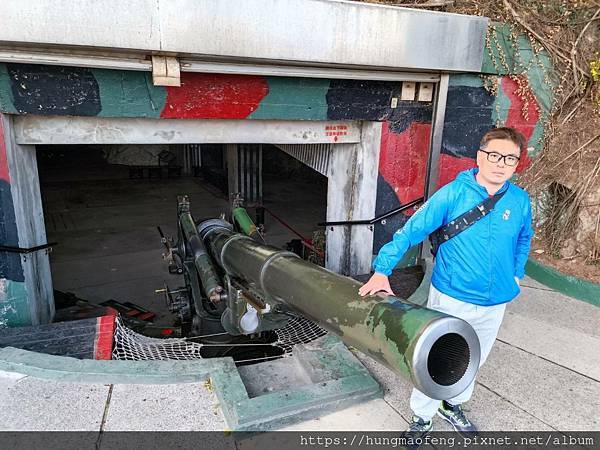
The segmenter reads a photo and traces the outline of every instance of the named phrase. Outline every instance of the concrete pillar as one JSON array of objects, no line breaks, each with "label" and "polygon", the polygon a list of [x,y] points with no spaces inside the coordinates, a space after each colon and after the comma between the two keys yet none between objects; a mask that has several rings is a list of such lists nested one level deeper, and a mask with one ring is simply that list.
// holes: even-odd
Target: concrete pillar
[{"label": "concrete pillar", "polygon": [[238,144],[225,144],[224,159],[226,160],[228,175],[228,198],[230,205],[235,195],[235,194],[240,192],[241,188],[239,181],[239,171],[238,148]]},{"label": "concrete pillar", "polygon": [[[35,146],[15,144],[11,116],[0,114],[0,244],[5,246],[29,248],[47,243],[38,176]],[[33,325],[51,322],[54,315],[54,301],[49,259],[47,250],[24,254],[0,251],[0,326],[10,326]]]},{"label": "concrete pillar", "polygon": [[[373,219],[375,212],[377,189],[377,180],[382,123],[377,122],[363,122],[361,132],[361,142],[356,144],[341,144],[333,146],[328,168],[327,221],[348,221]],[[345,275],[352,275],[368,273],[371,267],[373,246],[373,226],[363,225],[339,226],[328,227],[326,233],[326,268]]]}]

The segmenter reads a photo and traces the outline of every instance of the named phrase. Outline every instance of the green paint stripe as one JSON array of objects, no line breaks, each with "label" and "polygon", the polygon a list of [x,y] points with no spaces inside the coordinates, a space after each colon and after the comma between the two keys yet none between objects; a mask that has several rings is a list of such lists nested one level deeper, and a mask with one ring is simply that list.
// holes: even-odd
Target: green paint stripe
[{"label": "green paint stripe", "polygon": [[434,263],[432,257],[428,257],[421,260],[420,263],[423,268],[424,276],[420,284],[416,290],[411,294],[407,300],[412,303],[425,307],[427,303],[431,284],[431,280],[433,272]]},{"label": "green paint stripe", "polygon": [[253,119],[307,120],[326,120],[328,107],[326,97],[331,80],[320,79],[274,77],[266,77],[269,88],[269,92],[256,109],[248,118]]},{"label": "green paint stripe", "polygon": [[528,156],[532,158],[536,158],[543,147],[544,143],[544,120],[540,119],[536,124],[533,131],[532,135],[529,140],[528,144],[528,148],[533,148],[533,150],[528,152]]},{"label": "green paint stripe", "polygon": [[483,87],[483,82],[482,78],[478,75],[474,74],[451,74],[449,78],[449,86],[459,86],[476,87],[478,88]]},{"label": "green paint stripe", "polygon": [[31,312],[29,306],[25,283],[4,279],[0,279],[0,328],[8,326],[24,326],[32,324]]},{"label": "green paint stripe", "polygon": [[505,94],[502,85],[504,78],[501,78],[498,88],[498,92],[493,104],[492,115],[492,124],[498,124],[498,126],[504,126],[505,122],[506,122],[511,104],[509,97]]},{"label": "green paint stripe", "polygon": [[0,112],[12,114],[16,114],[18,112],[14,106],[14,98],[12,92],[10,79],[7,68],[6,64],[0,63]]},{"label": "green paint stripe", "polygon": [[[482,66],[481,71],[483,73],[503,75],[510,73],[515,73],[515,66],[516,64],[509,36],[510,34],[510,25],[501,23],[490,23],[488,26],[488,33],[491,48],[487,48],[484,43]],[[505,55],[505,64],[502,63],[498,47],[500,47],[500,51]]]},{"label": "green paint stripe", "polygon": [[[420,253],[420,246],[414,246],[409,249],[403,256],[398,263],[395,268],[399,269],[416,265],[418,261]],[[373,262],[376,256],[374,255]]]},{"label": "green paint stripe", "polygon": [[529,259],[526,266],[526,274],[537,281],[566,295],[586,302],[596,306],[600,306],[600,284],[593,283],[573,276],[561,273],[532,259]]},{"label": "green paint stripe", "polygon": [[[520,55],[520,59],[519,64],[515,64],[515,69],[514,73],[521,73],[536,59],[536,55],[533,49],[530,39],[524,34],[520,34],[517,39],[517,43],[518,51]],[[514,55],[514,50],[510,46],[509,51]]]},{"label": "green paint stripe", "polygon": [[544,69],[538,66],[534,66],[526,74],[530,85],[535,96],[540,109],[541,116],[547,115],[550,113],[554,100],[553,86],[549,85],[544,79],[545,73],[549,72],[553,69],[547,67]]},{"label": "green paint stripe", "polygon": [[151,74],[146,72],[112,70],[104,69],[94,69],[92,72],[98,84],[100,92],[101,108],[100,117],[138,117],[159,118],[166,101],[167,94],[165,88],[161,86],[154,86],[151,78]]}]

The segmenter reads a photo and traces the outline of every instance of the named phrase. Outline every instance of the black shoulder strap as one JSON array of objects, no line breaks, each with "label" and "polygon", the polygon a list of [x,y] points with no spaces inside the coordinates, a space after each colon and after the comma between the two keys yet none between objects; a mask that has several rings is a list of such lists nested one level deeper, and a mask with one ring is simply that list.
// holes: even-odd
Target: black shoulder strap
[{"label": "black shoulder strap", "polygon": [[432,254],[435,258],[439,246],[462,232],[492,211],[496,204],[502,197],[508,189],[493,196],[487,198],[482,202],[445,225],[439,228],[430,235],[431,249]]}]

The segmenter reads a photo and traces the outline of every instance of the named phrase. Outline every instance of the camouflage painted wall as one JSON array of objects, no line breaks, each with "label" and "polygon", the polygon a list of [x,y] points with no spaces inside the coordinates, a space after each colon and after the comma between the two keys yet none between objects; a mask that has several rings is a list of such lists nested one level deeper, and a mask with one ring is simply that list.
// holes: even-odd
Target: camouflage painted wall
[{"label": "camouflage painted wall", "polygon": [[[399,102],[397,108],[391,109],[391,99],[400,95],[400,83],[391,82],[313,79],[189,73],[182,73],[181,87],[153,87],[150,73],[18,64],[0,64],[0,110],[7,113],[20,114],[120,117],[179,118],[209,119],[213,118],[236,119],[323,120],[357,120],[380,121],[384,123],[381,144],[376,213],[381,214],[422,196],[424,192],[425,174],[431,127],[432,103]],[[374,251],[378,250],[407,219],[406,215],[399,215],[376,227]]]},{"label": "camouflage painted wall", "polygon": [[[486,131],[495,126],[510,126],[520,131],[527,139],[530,152],[534,152],[541,144],[541,137],[536,131],[541,127],[538,102],[530,102],[527,106],[528,116],[523,115],[524,102],[517,94],[518,85],[511,77],[500,77],[500,83],[497,95],[492,95],[484,88],[482,79],[477,75],[452,75],[450,81],[442,144],[439,180],[439,187],[453,180],[458,172],[475,166],[476,153],[482,136]],[[517,172],[524,170],[530,163],[531,155],[525,150],[522,155],[522,160],[517,168]]]}]

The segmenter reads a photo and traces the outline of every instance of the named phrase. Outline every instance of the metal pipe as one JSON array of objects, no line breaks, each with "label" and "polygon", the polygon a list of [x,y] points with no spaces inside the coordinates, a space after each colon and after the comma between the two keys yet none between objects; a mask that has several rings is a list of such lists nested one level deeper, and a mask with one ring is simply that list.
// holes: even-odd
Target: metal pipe
[{"label": "metal pipe", "polygon": [[255,240],[264,244],[264,240],[253,221],[249,216],[245,208],[238,207],[233,209],[232,214],[233,221],[235,222],[243,233],[251,237]]},{"label": "metal pipe", "polygon": [[433,398],[448,399],[464,391],[475,377],[479,365],[480,351],[478,338],[471,326],[462,320],[406,301],[397,297],[359,296],[360,283],[303,260],[291,253],[261,244],[226,227],[226,222],[219,224],[213,221],[201,223],[198,227],[201,236],[217,263],[223,267],[230,276],[249,282],[268,299],[288,304],[329,331],[339,336],[347,344],[355,347],[400,375],[409,378],[420,391]]},{"label": "metal pipe", "polygon": [[317,223],[317,226],[325,226],[356,225],[372,225],[389,217],[397,214],[411,208],[420,203],[425,199],[422,197],[408,203],[369,220],[340,221],[322,222]]}]

